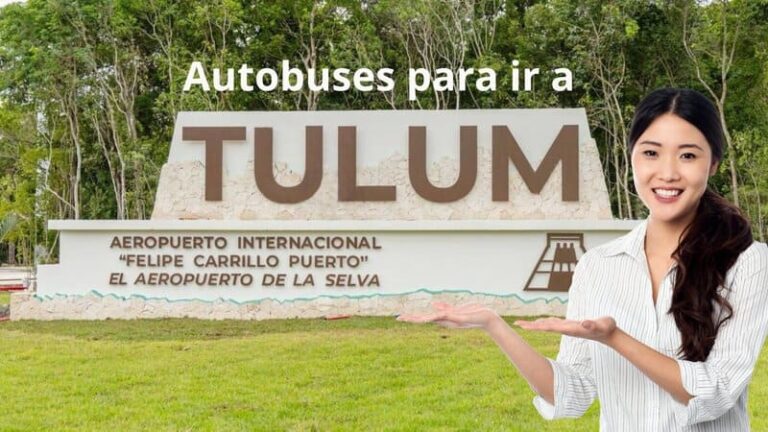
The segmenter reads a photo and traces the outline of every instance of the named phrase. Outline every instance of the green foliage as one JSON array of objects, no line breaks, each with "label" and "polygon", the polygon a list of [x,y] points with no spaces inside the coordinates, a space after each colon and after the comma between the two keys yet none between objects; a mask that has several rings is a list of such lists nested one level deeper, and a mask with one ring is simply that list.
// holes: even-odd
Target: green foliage
[{"label": "green foliage", "polygon": [[[397,322],[391,318],[353,318],[348,320],[219,321],[180,320],[79,322],[0,322],[0,355],[4,360],[0,389],[11,409],[0,420],[0,429],[43,430],[314,430],[509,430],[590,431],[597,427],[599,407],[595,406],[581,419],[550,422],[541,419],[532,404],[533,393],[488,337],[480,331],[452,331],[432,326],[415,326]],[[558,348],[557,335],[523,333],[534,346],[552,357]]]},{"label": "green foliage", "polygon": [[[532,406],[532,391],[490,339],[479,330],[462,331],[400,323],[391,318],[356,318],[338,321],[310,320],[228,321],[174,320],[18,322],[0,322],[0,356],[4,372],[0,387],[9,408],[0,419],[1,430],[123,431],[156,430],[400,430],[594,431],[598,428],[599,408],[596,403],[581,419],[544,421]],[[768,357],[764,352],[759,358],[750,387],[749,410],[753,430],[765,430],[768,422],[759,409],[768,397]],[[553,357],[558,349],[558,335],[520,331],[522,336],[539,352]]]}]

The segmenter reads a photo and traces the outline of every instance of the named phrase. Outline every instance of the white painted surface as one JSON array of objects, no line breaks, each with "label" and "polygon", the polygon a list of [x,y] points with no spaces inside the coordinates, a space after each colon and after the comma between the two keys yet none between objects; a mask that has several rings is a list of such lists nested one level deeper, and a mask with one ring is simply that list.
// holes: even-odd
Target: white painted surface
[{"label": "white painted surface", "polygon": [[[283,301],[300,298],[402,294],[424,289],[439,291],[463,290],[475,293],[503,296],[515,293],[524,299],[557,297],[566,298],[565,293],[522,291],[546,246],[546,232],[584,232],[584,246],[589,249],[626,233],[637,221],[593,221],[567,222],[537,221],[526,228],[518,223],[497,224],[458,222],[449,230],[449,222],[439,230],[418,229],[411,224],[360,223],[345,228],[343,232],[312,222],[299,222],[259,228],[257,223],[230,224],[226,227],[220,222],[184,221],[151,222],[129,221],[56,221],[50,226],[61,231],[60,264],[38,266],[38,295],[85,295],[92,291],[126,297],[137,295],[154,298],[250,301],[269,298]],[[292,236],[375,236],[382,248],[378,250],[236,250],[237,235]],[[140,271],[187,272],[247,272],[255,277],[253,286],[131,286]],[[220,235],[228,240],[226,250],[155,250],[142,249],[130,250],[110,248],[113,237],[124,235],[181,236],[196,235]],[[281,262],[278,268],[201,269],[192,265],[193,256],[212,254],[277,255]],[[288,268],[287,261],[288,254],[303,255],[368,255],[368,261],[355,270]],[[183,254],[185,263],[183,268],[141,269],[129,268],[118,258],[123,253],[161,254]],[[330,273],[379,276],[380,287],[325,287],[325,276]],[[289,274],[287,287],[262,287],[260,281],[265,273],[284,273]],[[301,279],[311,272],[315,277],[315,287],[296,287],[291,282],[293,273]],[[124,272],[128,286],[109,285],[110,272]],[[335,228],[341,229],[346,226],[340,222]],[[600,229],[575,229],[580,226]]]},{"label": "white painted surface", "polygon": [[28,286],[32,273],[32,269],[27,267],[0,267],[0,288],[7,286]]}]

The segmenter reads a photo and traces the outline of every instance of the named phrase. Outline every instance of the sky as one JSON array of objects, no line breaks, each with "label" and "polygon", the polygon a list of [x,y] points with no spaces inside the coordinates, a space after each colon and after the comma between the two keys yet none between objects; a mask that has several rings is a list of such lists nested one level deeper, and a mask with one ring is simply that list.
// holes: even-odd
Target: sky
[{"label": "sky", "polygon": [[25,0],[0,0],[0,7],[2,7],[11,3],[15,3],[20,2]]}]

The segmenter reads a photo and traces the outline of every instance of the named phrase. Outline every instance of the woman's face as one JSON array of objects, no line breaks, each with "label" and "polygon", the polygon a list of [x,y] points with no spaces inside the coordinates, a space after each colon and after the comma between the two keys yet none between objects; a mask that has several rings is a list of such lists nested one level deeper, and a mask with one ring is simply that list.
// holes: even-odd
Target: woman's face
[{"label": "woman's face", "polygon": [[708,178],[716,171],[717,162],[713,160],[710,146],[703,134],[694,126],[676,115],[667,113],[657,118],[636,141],[631,157],[635,186],[640,198],[650,211],[650,216],[654,221],[675,224],[687,224],[693,219],[700,199],[706,190]]}]

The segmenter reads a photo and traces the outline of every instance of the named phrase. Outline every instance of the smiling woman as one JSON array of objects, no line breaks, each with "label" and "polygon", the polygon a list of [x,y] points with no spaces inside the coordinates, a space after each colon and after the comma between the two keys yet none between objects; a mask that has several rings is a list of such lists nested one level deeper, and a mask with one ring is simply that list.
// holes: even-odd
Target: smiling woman
[{"label": "smiling woman", "polygon": [[546,419],[581,416],[597,397],[601,402],[600,430],[607,431],[685,430],[690,431],[748,431],[747,389],[768,328],[768,314],[764,313],[768,300],[768,247],[752,240],[750,225],[738,209],[706,187],[723,156],[724,136],[716,109],[703,95],[687,89],[663,89],[653,92],[638,105],[628,140],[636,191],[650,212],[647,220],[625,236],[591,250],[580,259],[573,276],[566,319],[554,318],[516,322],[522,329],[563,334],[557,360],[549,360],[538,353],[490,309],[476,304],[456,307],[438,302],[432,314],[399,316],[400,321],[435,322],[448,327],[481,327],[491,336],[537,394],[533,404]]},{"label": "smiling woman", "polygon": [[718,161],[713,158],[712,152],[703,133],[689,122],[674,114],[668,113],[657,118],[636,140],[632,153],[632,161],[636,189],[642,200],[656,219],[675,222],[675,218],[684,217],[689,219],[678,222],[687,226],[695,214],[695,208],[707,188],[708,177],[716,171]]}]

